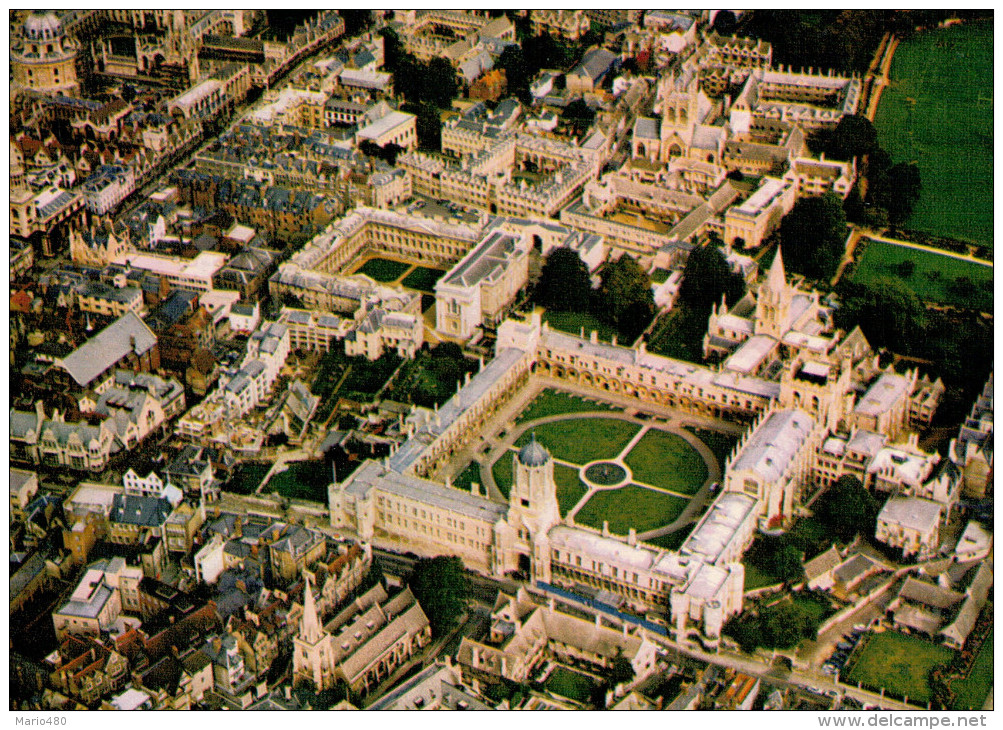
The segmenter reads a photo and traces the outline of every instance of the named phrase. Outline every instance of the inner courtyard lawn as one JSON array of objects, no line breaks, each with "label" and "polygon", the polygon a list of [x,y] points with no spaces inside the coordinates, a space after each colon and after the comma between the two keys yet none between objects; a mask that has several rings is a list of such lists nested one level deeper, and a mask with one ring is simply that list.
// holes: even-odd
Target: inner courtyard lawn
[{"label": "inner courtyard lawn", "polygon": [[256,490],[273,464],[266,462],[247,462],[238,463],[234,469],[232,477],[225,487],[226,491],[235,492],[239,494],[251,494]]},{"label": "inner courtyard lawn", "polygon": [[953,651],[947,647],[916,637],[892,631],[871,635],[865,646],[858,650],[859,655],[851,658],[856,661],[842,679],[846,684],[855,685],[860,681],[864,687],[878,692],[882,688],[896,697],[908,696],[910,700],[925,704],[931,699],[931,692],[928,682],[928,675],[936,665],[950,661]]},{"label": "inner courtyard lawn", "polygon": [[376,281],[384,283],[393,282],[398,279],[413,266],[413,264],[389,259],[376,257],[366,261],[355,273],[365,274]]},{"label": "inner courtyard lawn", "polygon": [[545,688],[560,696],[585,704],[589,704],[592,691],[598,684],[594,679],[586,675],[558,665],[544,682]]},{"label": "inner courtyard lawn", "polygon": [[533,433],[538,441],[549,450],[554,458],[580,465],[599,459],[613,459],[620,453],[638,431],[640,427],[632,422],[609,418],[580,418],[542,424],[534,429],[526,431],[515,443],[518,448],[529,442]]},{"label": "inner courtyard lawn", "polygon": [[891,65],[891,85],[883,91],[875,119],[879,144],[889,152],[895,162],[916,162],[920,169],[923,191],[905,227],[993,246],[993,21],[989,20],[921,32],[899,44]]},{"label": "inner courtyard lawn", "polygon": [[682,545],[692,530],[692,525],[677,530],[667,535],[647,539],[643,542],[668,550],[678,550]]},{"label": "inner courtyard lawn", "polygon": [[[496,485],[503,496],[507,499],[511,490],[511,486],[513,482],[513,452],[507,451],[500,456],[492,466],[492,472]],[[556,468],[555,470],[555,480],[556,478]]]},{"label": "inner courtyard lawn", "polygon": [[746,591],[773,585],[781,582],[778,578],[762,570],[755,565],[744,559],[742,560],[745,569],[744,580],[744,589]]},{"label": "inner courtyard lawn", "polygon": [[283,496],[291,498],[309,500],[317,502],[326,503],[328,498],[327,487],[331,482],[332,476],[331,471],[322,460],[310,461],[290,462],[286,470],[273,475],[265,486],[262,491],[266,493],[277,492]]},{"label": "inner courtyard lawn", "polygon": [[651,429],[636,443],[624,459],[625,463],[630,467],[636,480],[653,486],[688,495],[695,494],[706,480],[708,475],[706,464],[698,452],[680,436],[668,432]]},{"label": "inner courtyard lawn", "polygon": [[[993,300],[993,267],[923,250],[870,240],[852,275],[852,281],[863,284],[870,284],[880,278],[891,278],[896,279],[913,291],[923,300],[991,312]],[[956,290],[955,283],[960,277],[968,277],[974,286],[972,294]],[[909,276],[900,276],[898,267],[905,261],[911,261],[914,267]]]},{"label": "inner courtyard lawn", "polygon": [[420,266],[416,266],[400,283],[405,287],[410,288],[418,291],[430,293],[434,292],[434,287],[439,278],[445,274],[445,270]]},{"label": "inner courtyard lawn", "polygon": [[556,493],[561,516],[565,517],[581,499],[588,490],[580,479],[577,469],[558,464],[554,465],[554,477],[556,488]]},{"label": "inner courtyard lawn", "polygon": [[676,303],[672,310],[659,316],[647,338],[647,350],[655,354],[691,362],[701,362],[703,358],[703,338],[707,328],[709,311],[701,312],[681,301]]},{"label": "inner courtyard lawn", "polygon": [[621,535],[627,535],[631,527],[642,532],[667,525],[674,521],[688,504],[690,500],[631,484],[617,489],[600,491],[594,493],[573,518],[577,523],[601,529],[604,521],[608,521],[610,532]]},{"label": "inner courtyard lawn", "polygon": [[549,416],[580,412],[611,411],[616,410],[612,405],[593,401],[561,391],[547,388],[537,395],[533,400],[520,414],[516,420],[518,424]]},{"label": "inner courtyard lawn", "polygon": [[706,445],[707,445],[717,458],[723,470],[725,462],[739,441],[738,437],[729,434],[691,426],[685,426],[684,429],[694,435]]},{"label": "inner courtyard lawn", "polygon": [[456,475],[452,482],[453,487],[467,491],[469,491],[474,482],[481,483],[480,470],[480,465],[475,461],[471,461],[463,471]]},{"label": "inner courtyard lawn", "polygon": [[593,330],[597,331],[599,340],[610,342],[617,333],[615,328],[601,321],[596,317],[589,313],[548,311],[544,314],[543,318],[552,328],[578,336],[584,326],[584,335],[587,339]]}]

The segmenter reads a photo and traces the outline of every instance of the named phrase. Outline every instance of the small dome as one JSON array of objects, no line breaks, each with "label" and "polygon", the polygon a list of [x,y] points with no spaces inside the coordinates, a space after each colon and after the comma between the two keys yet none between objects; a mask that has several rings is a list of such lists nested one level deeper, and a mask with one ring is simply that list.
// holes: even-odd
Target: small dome
[{"label": "small dome", "polygon": [[45,41],[57,38],[62,34],[61,24],[54,12],[32,11],[24,23],[23,29],[24,35],[27,39],[34,41]]},{"label": "small dome", "polygon": [[539,467],[546,463],[550,458],[549,452],[540,444],[535,440],[535,432],[531,438],[530,442],[519,451],[518,458],[523,465],[529,467]]}]

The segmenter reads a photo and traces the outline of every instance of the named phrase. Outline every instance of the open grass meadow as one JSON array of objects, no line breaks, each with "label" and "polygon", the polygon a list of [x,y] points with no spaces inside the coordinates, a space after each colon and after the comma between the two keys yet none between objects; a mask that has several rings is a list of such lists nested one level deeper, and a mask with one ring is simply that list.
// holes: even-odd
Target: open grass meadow
[{"label": "open grass meadow", "polygon": [[962,239],[992,246],[993,233],[993,24],[989,20],[922,32],[898,45],[891,65],[891,85],[883,91],[875,119],[880,144],[896,162],[915,162],[920,168],[923,187],[922,195],[905,227],[947,237]]},{"label": "open grass meadow", "polygon": [[558,390],[547,388],[538,394],[533,400],[519,415],[516,420],[518,424],[549,416],[581,412],[612,411],[616,409],[610,405],[590,400]]},{"label": "open grass meadow", "polygon": [[601,529],[604,521],[608,521],[610,532],[621,535],[627,535],[630,528],[643,532],[667,525],[674,521],[689,503],[688,499],[667,494],[659,491],[631,484],[617,489],[595,492],[577,513],[574,519],[577,523]]},{"label": "open grass meadow", "polygon": [[924,704],[932,698],[927,676],[936,665],[950,661],[953,654],[951,649],[924,639],[892,631],[886,631],[871,636],[852,658],[853,666],[841,678],[846,684],[855,685],[860,682],[864,688],[879,691],[883,688],[898,699],[907,696],[911,700]]},{"label": "open grass meadow", "polygon": [[953,680],[950,686],[956,695],[953,710],[976,710],[982,708],[990,690],[993,686],[994,630],[990,630],[976,658],[969,677],[962,680]]},{"label": "open grass meadow", "polygon": [[639,430],[639,425],[626,421],[609,418],[579,418],[546,423],[525,432],[516,442],[516,446],[520,447],[529,442],[533,433],[541,444],[549,450],[554,458],[580,465],[594,460],[615,458]]},{"label": "open grass meadow", "polygon": [[704,460],[694,448],[678,435],[663,431],[651,429],[634,445],[623,461],[632,469],[635,480],[674,492],[689,495],[695,494],[707,479],[708,473]]},{"label": "open grass meadow", "polygon": [[775,585],[781,582],[777,577],[761,569],[747,560],[743,559],[743,564],[745,568],[744,583],[744,590],[747,591]]},{"label": "open grass meadow", "polygon": [[[852,281],[862,284],[870,284],[880,278],[897,279],[917,294],[922,300],[991,312],[993,303],[993,267],[923,250],[888,243],[870,239],[852,274]],[[963,277],[969,278],[974,286],[967,292],[958,288],[957,281]],[[906,277],[900,269],[905,261],[912,261],[912,270]]]}]

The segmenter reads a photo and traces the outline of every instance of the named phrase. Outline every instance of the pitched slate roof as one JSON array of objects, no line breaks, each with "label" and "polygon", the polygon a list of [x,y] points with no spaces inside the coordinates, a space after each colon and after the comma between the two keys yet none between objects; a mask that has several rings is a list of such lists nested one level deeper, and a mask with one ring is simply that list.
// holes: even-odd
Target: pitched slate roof
[{"label": "pitched slate roof", "polygon": [[104,371],[121,360],[130,352],[141,354],[148,352],[156,345],[157,339],[153,331],[132,311],[126,313],[61,361],[62,366],[79,386],[85,387]]},{"label": "pitched slate roof", "polygon": [[109,518],[111,522],[149,527],[156,527],[163,524],[172,511],[171,505],[166,498],[116,494],[113,501],[112,511]]}]

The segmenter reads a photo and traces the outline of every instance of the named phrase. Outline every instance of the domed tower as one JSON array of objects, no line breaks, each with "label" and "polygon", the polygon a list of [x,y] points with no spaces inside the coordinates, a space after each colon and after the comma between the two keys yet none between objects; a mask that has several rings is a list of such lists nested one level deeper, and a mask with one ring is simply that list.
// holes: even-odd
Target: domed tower
[{"label": "domed tower", "polygon": [[514,482],[510,495],[510,502],[507,522],[514,534],[513,550],[519,557],[520,569],[524,570],[528,567],[533,578],[550,581],[550,555],[548,530],[560,522],[560,513],[556,495],[553,460],[549,452],[538,442],[533,434],[530,441],[514,457]]},{"label": "domed tower", "polygon": [[79,91],[76,69],[76,60],[80,47],[78,42],[65,34],[55,13],[51,11],[32,11],[25,20],[20,32],[12,39],[10,55],[14,85],[46,94],[73,96]]}]

